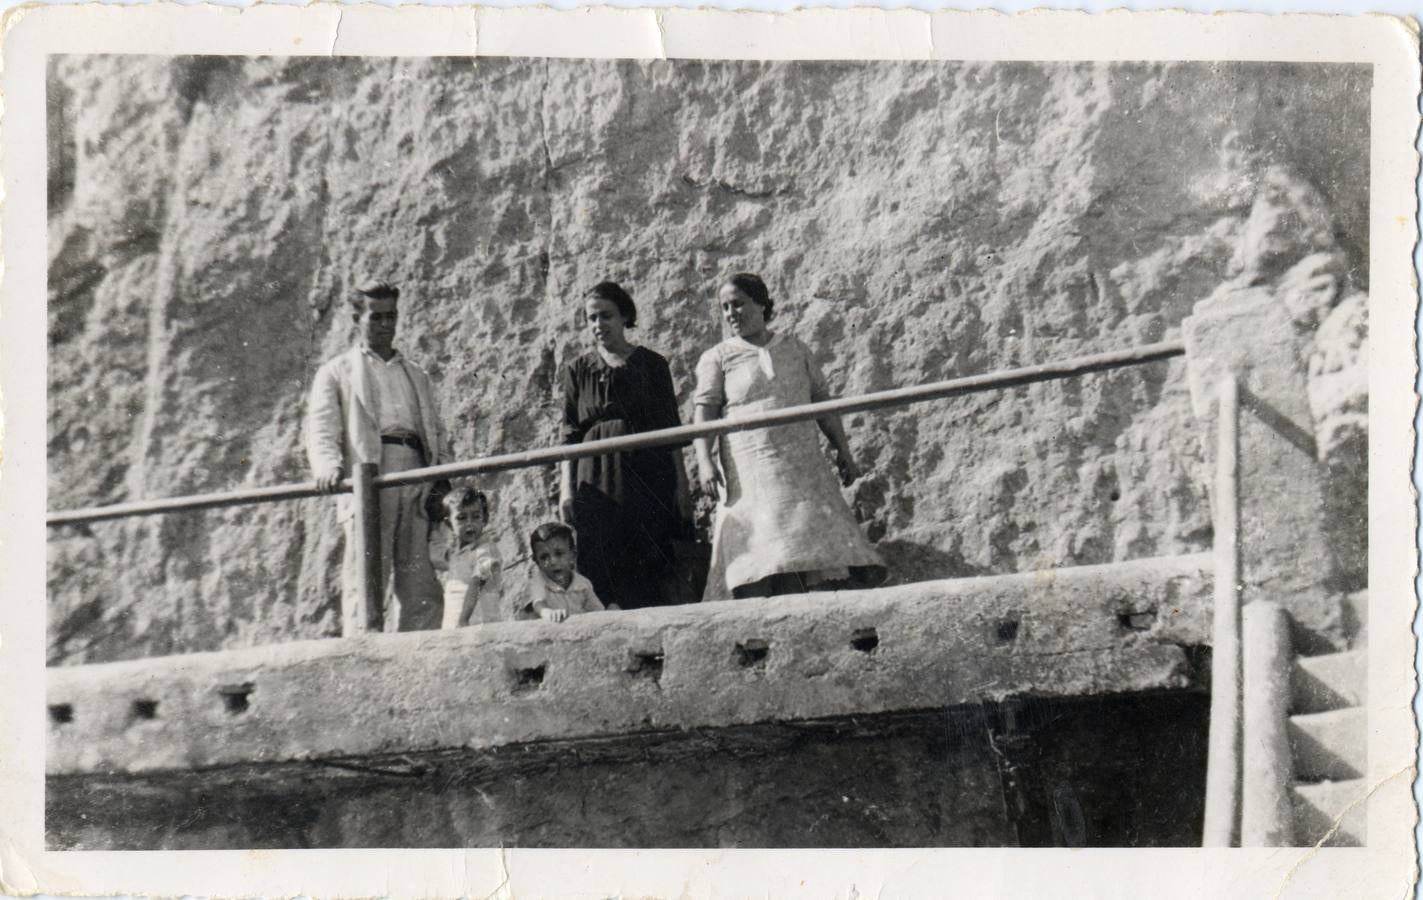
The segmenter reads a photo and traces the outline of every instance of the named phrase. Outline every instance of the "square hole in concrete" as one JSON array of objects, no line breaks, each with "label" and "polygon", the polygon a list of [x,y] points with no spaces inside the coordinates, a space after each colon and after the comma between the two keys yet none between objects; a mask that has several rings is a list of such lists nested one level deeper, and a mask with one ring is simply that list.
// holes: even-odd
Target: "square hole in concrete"
[{"label": "square hole in concrete", "polygon": [[1020,622],[1016,619],[1006,619],[998,623],[995,627],[995,637],[998,642],[1004,644],[1015,642],[1019,632]]},{"label": "square hole in concrete", "polygon": [[879,638],[875,627],[857,629],[852,635],[850,645],[854,650],[864,653],[873,653],[879,645]]},{"label": "square hole in concrete", "polygon": [[152,720],[157,719],[158,701],[146,699],[140,699],[132,701],[131,708],[131,714],[134,719],[143,720]]},{"label": "square hole in concrete", "polygon": [[654,682],[660,682],[664,664],[664,654],[659,651],[634,651],[629,654],[629,660],[627,671],[632,675],[650,679]]},{"label": "square hole in concrete", "polygon": [[1154,625],[1156,614],[1154,610],[1146,610],[1144,611],[1128,611],[1117,614],[1117,622],[1122,629],[1132,631],[1148,631]]},{"label": "square hole in concrete", "polygon": [[48,705],[48,712],[50,720],[53,724],[60,725],[67,724],[73,721],[73,708],[71,704],[62,704]]},{"label": "square hole in concrete", "polygon": [[547,664],[543,663],[536,666],[517,668],[512,672],[514,677],[512,686],[513,692],[517,694],[537,691],[542,685],[546,672]]},{"label": "square hole in concrete", "polygon": [[734,655],[737,664],[744,668],[755,668],[764,667],[769,651],[769,646],[766,641],[759,639],[748,639],[747,641],[736,643]]},{"label": "square hole in concrete", "polygon": [[218,687],[218,693],[222,699],[225,712],[231,715],[239,715],[248,711],[250,704],[250,696],[254,689],[254,685],[249,683]]}]

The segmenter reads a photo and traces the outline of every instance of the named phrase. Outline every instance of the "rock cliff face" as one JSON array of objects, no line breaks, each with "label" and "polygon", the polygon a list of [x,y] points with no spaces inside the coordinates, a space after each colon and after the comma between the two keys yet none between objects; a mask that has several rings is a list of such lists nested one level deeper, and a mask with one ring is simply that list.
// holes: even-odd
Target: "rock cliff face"
[{"label": "rock cliff face", "polygon": [[[344,294],[357,278],[384,277],[403,286],[401,346],[434,376],[459,458],[554,443],[557,366],[586,345],[572,318],[581,290],[607,277],[625,284],[641,304],[638,338],[670,359],[686,410],[697,355],[722,337],[713,299],[718,276],[741,269],[763,273],[778,299],[779,323],[811,344],[839,393],[859,393],[1174,338],[1195,302],[1234,288],[1269,289],[1316,338],[1310,385],[1319,449],[1346,512],[1366,480],[1369,71],[1367,67],[1266,65],[792,64],[607,61],[69,57],[53,61],[49,81],[49,504],[54,509],[306,479],[299,430],[311,373],[352,338]],[[1005,572],[1199,550],[1212,542],[1201,444],[1180,361],[851,418],[846,425],[869,476],[852,497],[898,580]],[[337,633],[340,539],[330,502],[311,501],[124,521],[53,532],[48,546],[52,661],[76,662],[249,645]],[[550,472],[531,469],[487,480],[505,560],[523,556],[520,535],[552,513]],[[1361,522],[1340,517],[1343,570],[1362,573]]]}]

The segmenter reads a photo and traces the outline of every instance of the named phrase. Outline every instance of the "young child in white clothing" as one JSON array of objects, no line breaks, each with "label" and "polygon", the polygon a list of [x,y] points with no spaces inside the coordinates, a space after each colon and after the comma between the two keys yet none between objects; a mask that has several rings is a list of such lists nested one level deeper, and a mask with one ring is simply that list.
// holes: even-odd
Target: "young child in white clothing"
[{"label": "young child in white clothing", "polygon": [[453,628],[505,619],[501,607],[502,563],[496,549],[484,534],[490,516],[487,496],[472,487],[462,486],[454,489],[442,499],[446,520],[434,530],[430,542],[431,562],[443,587],[444,603],[442,628]]},{"label": "young child in white clothing", "polygon": [[560,523],[546,523],[535,529],[529,538],[531,554],[537,570],[529,580],[527,591],[515,612],[517,618],[536,618],[552,622],[561,622],[571,615],[619,608],[615,605],[604,606],[587,578],[576,571],[576,553],[574,532],[568,526]]}]

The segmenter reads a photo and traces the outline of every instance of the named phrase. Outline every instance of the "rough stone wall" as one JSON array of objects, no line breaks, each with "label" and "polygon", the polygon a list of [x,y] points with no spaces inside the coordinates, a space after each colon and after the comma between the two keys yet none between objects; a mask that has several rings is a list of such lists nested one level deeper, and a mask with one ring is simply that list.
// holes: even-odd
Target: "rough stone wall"
[{"label": "rough stone wall", "polygon": [[[1193,304],[1229,284],[1265,284],[1318,332],[1311,390],[1323,457],[1342,485],[1365,483],[1368,67],[1261,64],[807,64],[462,60],[57,57],[49,81],[49,506],[59,508],[305,479],[300,422],[311,372],[351,340],[343,291],[367,274],[403,285],[401,346],[433,373],[460,458],[554,442],[557,365],[585,346],[571,316],[581,290],[604,277],[619,280],[640,300],[639,340],[668,356],[686,408],[696,356],[722,336],[712,299],[718,276],[744,268],[764,274],[778,299],[779,323],[812,345],[837,392],[857,393],[1172,338]],[[1204,550],[1212,540],[1199,443],[1180,361],[849,419],[847,429],[868,472],[853,499],[899,580],[1006,572]],[[336,633],[340,540],[330,503],[314,501],[69,528],[50,536],[51,661],[67,663],[240,646]],[[505,560],[523,556],[520,535],[551,513],[551,473],[529,470],[488,480]]]}]

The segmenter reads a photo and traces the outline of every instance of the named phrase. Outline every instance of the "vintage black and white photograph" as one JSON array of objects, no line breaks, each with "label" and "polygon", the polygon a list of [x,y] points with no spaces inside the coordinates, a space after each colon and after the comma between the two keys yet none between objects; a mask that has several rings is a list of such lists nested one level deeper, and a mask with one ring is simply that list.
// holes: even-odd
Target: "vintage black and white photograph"
[{"label": "vintage black and white photograph", "polygon": [[1370,742],[1370,297],[1375,66],[1360,62],[644,59],[58,53],[44,59],[45,209],[44,845],[49,851],[529,848],[1325,848],[1370,846]]}]

